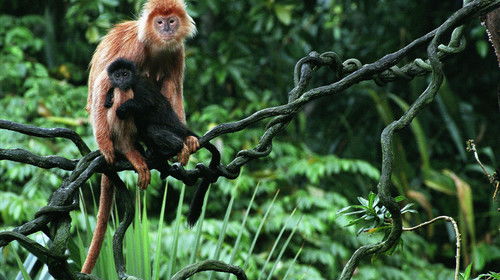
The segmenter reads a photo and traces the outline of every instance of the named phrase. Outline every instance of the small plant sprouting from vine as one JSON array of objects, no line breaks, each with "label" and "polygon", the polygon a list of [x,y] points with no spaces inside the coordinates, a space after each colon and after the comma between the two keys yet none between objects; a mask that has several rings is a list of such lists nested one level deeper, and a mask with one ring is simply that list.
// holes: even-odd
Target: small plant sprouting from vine
[{"label": "small plant sprouting from vine", "polygon": [[[384,236],[388,234],[392,226],[392,218],[390,213],[385,206],[381,205],[379,196],[372,192],[370,192],[367,199],[360,197],[356,197],[361,204],[355,205],[351,205],[339,210],[338,213],[345,216],[353,216],[357,217],[350,221],[346,226],[351,226],[355,225],[360,227],[357,233],[358,235],[364,232],[369,233],[384,232]],[[417,211],[411,208],[414,203],[409,203],[400,209],[401,214],[410,213],[417,213]],[[394,199],[398,203],[407,199],[403,196],[399,196]]]}]

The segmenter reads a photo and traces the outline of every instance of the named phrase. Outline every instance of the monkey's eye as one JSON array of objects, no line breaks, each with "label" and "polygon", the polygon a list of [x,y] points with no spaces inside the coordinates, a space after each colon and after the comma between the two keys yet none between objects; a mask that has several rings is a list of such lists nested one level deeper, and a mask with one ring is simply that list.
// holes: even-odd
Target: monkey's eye
[{"label": "monkey's eye", "polygon": [[163,21],[162,20],[158,20],[157,23],[159,24],[163,24]]},{"label": "monkey's eye", "polygon": [[175,23],[175,21],[172,17],[169,21],[170,25],[171,24]]},{"label": "monkey's eye", "polygon": [[124,73],[123,74],[124,77],[128,76],[128,73],[126,72]]}]

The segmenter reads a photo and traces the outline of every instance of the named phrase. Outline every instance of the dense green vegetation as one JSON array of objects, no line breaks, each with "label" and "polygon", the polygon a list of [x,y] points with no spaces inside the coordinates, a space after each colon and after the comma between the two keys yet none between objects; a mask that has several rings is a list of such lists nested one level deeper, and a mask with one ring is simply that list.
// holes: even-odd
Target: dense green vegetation
[{"label": "dense green vegetation", "polygon": [[[257,279],[261,270],[271,271],[266,261],[277,237],[286,231],[271,259],[276,260],[288,236],[296,229],[274,270],[273,279],[281,279],[288,273],[288,279],[335,279],[352,252],[360,245],[380,240],[383,233],[359,233],[360,227],[346,227],[352,217],[336,214],[376,189],[380,165],[380,134],[385,125],[397,118],[425,87],[428,77],[421,77],[409,82],[401,81],[380,87],[372,82],[364,82],[336,96],[324,98],[307,105],[282,135],[275,140],[270,156],[246,165],[240,177],[233,181],[220,179],[211,189],[201,235],[201,247],[196,256],[197,260],[212,258],[217,250],[221,260],[229,261],[247,208],[251,207],[235,257],[235,264],[249,263],[246,271],[250,279]],[[188,8],[198,27],[198,34],[188,41],[184,92],[188,124],[201,135],[216,124],[240,119],[260,109],[285,103],[293,82],[293,68],[296,61],[311,51],[335,51],[344,59],[356,57],[366,64],[396,50],[436,27],[461,5],[461,1],[394,1],[302,0],[192,1]],[[439,215],[452,216],[458,221],[463,240],[462,267],[472,264],[472,276],[497,270],[500,261],[498,200],[492,200],[493,189],[465,145],[467,139],[475,139],[482,160],[491,171],[497,168],[500,149],[497,96],[499,71],[483,27],[476,20],[466,27],[467,48],[445,60],[446,80],[438,99],[398,136],[395,142],[395,169],[392,180],[396,193],[407,198],[402,204],[412,203],[418,214],[404,214],[406,226],[414,225]],[[66,127],[76,130],[92,148],[96,148],[85,109],[87,90],[87,65],[99,40],[114,23],[133,18],[140,10],[142,0],[73,0],[31,1],[0,1],[0,118],[45,127]],[[390,254],[365,260],[355,274],[355,279],[452,279],[456,244],[451,225],[439,223],[418,231],[404,233],[402,243]],[[9,229],[31,219],[68,173],[60,170],[46,170],[8,161],[0,161],[0,230]],[[195,237],[196,228],[188,230],[183,219],[176,230],[176,209],[182,193],[182,185],[169,178],[163,233],[161,263],[169,262],[174,232],[180,232],[176,269],[192,262],[190,243]],[[58,155],[70,158],[79,158],[78,150],[67,141],[40,139],[2,130],[0,134],[0,148],[23,148],[40,155]],[[264,122],[243,131],[221,137],[212,142],[222,148],[224,162],[228,163],[239,150],[254,147],[264,130]],[[152,184],[143,197],[155,243],[165,183],[154,173]],[[16,258],[25,259],[27,254],[14,243],[3,250],[0,259],[0,278],[14,279],[19,270]],[[75,241],[90,234],[89,222],[80,212],[74,212]],[[92,190],[97,189],[97,177],[83,191],[82,200],[88,209],[93,209]],[[312,85],[327,84],[335,79],[326,68],[313,77]],[[135,187],[136,174],[125,171],[123,175],[131,190]],[[194,156],[191,165],[209,160],[207,153],[201,152]],[[70,245],[73,260],[79,265],[82,251]],[[259,226],[270,204],[272,209],[259,236]],[[247,254],[256,233],[259,237],[252,254]],[[130,244],[141,235],[147,235],[147,230],[131,236]],[[229,203],[232,207],[227,222],[223,222]],[[169,269],[166,265],[158,272],[165,278]],[[227,226],[225,239],[218,240],[219,233]],[[424,48],[411,58],[426,57]],[[193,191],[187,187],[184,199],[190,199]],[[249,202],[257,186],[255,202]]]}]

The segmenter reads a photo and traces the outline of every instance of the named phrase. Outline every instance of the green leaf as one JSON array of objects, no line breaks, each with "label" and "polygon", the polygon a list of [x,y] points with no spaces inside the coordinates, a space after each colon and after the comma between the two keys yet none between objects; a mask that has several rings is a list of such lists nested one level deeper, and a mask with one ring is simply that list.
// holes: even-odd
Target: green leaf
[{"label": "green leaf", "polygon": [[395,202],[400,202],[406,200],[406,197],[404,195],[400,195],[394,198]]},{"label": "green leaf", "polygon": [[279,21],[286,25],[289,25],[291,22],[292,14],[294,6],[292,5],[286,5],[276,4],[274,8],[275,9],[275,13]]},{"label": "green leaf", "polygon": [[479,40],[481,41],[477,41],[475,46],[478,53],[481,58],[485,58],[488,54],[489,50],[489,44],[484,40]]},{"label": "green leaf", "polygon": [[117,0],[100,0],[104,3],[103,4],[113,7],[117,7],[119,5],[119,1]]},{"label": "green leaf", "polygon": [[[466,162],[466,154],[464,146],[465,141],[462,136],[460,131],[456,123],[450,115],[447,108],[440,95],[437,95],[436,99],[438,106],[440,112],[452,139],[459,153],[458,154],[462,161]],[[446,82],[443,89],[448,89]]]},{"label": "green leaf", "polygon": [[467,231],[471,234],[472,240],[475,240],[475,232],[473,198],[472,190],[470,185],[461,178],[451,171],[445,169],[444,174],[450,177],[454,182],[456,188],[457,196],[461,212],[464,215]]},{"label": "green leaf", "polygon": [[96,43],[99,39],[99,32],[96,26],[91,26],[86,30],[85,35],[86,39],[91,43]]},{"label": "green leaf", "polygon": [[358,201],[362,204],[361,205],[368,207],[369,203],[368,200],[362,197],[357,197]]},{"label": "green leaf", "polygon": [[23,279],[25,280],[29,280],[33,279],[29,276],[29,274],[23,264],[23,263],[20,258],[16,250],[15,249],[11,249],[12,252],[16,260],[18,267],[20,270],[23,276]]},{"label": "green leaf", "polygon": [[[430,168],[429,151],[427,141],[428,141],[424,130],[420,122],[418,117],[415,117],[413,121],[412,121],[410,125],[416,141],[418,149],[422,162],[422,168]],[[388,94],[389,98],[393,100],[403,111],[407,111],[409,109],[409,105],[405,101],[399,97],[393,94]]]},{"label": "green leaf", "polygon": [[17,60],[22,60],[24,58],[24,54],[21,48],[20,48],[16,46],[7,46],[6,49],[7,52],[11,55]]},{"label": "green leaf", "polygon": [[469,264],[465,270],[464,274],[462,275],[462,279],[465,280],[471,279],[470,278],[470,277],[472,269],[472,264]]},{"label": "green leaf", "polygon": [[456,192],[455,184],[451,178],[445,175],[441,174],[441,173],[429,168],[430,169],[423,169],[423,173],[424,181],[425,185],[432,189],[445,193],[445,194],[454,195]]}]

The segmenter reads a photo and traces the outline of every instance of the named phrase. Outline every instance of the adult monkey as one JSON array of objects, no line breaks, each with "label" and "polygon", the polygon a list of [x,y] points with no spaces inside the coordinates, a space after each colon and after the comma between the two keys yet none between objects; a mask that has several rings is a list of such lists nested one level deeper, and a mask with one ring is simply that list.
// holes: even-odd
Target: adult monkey
[{"label": "adult monkey", "polygon": [[[148,0],[138,20],[125,22],[117,25],[109,31],[98,46],[91,61],[88,88],[87,110],[90,114],[95,137],[100,150],[108,163],[113,163],[115,159],[115,151],[123,152],[139,174],[138,186],[146,189],[150,179],[150,174],[144,159],[138,151],[132,147],[130,151],[121,151],[117,142],[129,142],[135,139],[122,139],[135,136],[125,133],[117,137],[112,133],[115,123],[108,123],[107,110],[104,105],[107,93],[111,86],[107,73],[107,68],[116,58],[123,57],[135,63],[139,72],[157,83],[161,88],[161,92],[168,100],[181,121],[185,124],[185,116],[183,106],[184,43],[185,38],[192,36],[196,31],[193,19],[186,13],[184,0]],[[82,269],[82,273],[91,273],[99,254],[109,218],[113,195],[113,190],[109,177],[103,175],[101,181],[101,192],[96,226],[88,254]],[[185,139],[186,147],[189,151],[188,155],[196,150],[198,143],[195,137],[191,136]]]}]

